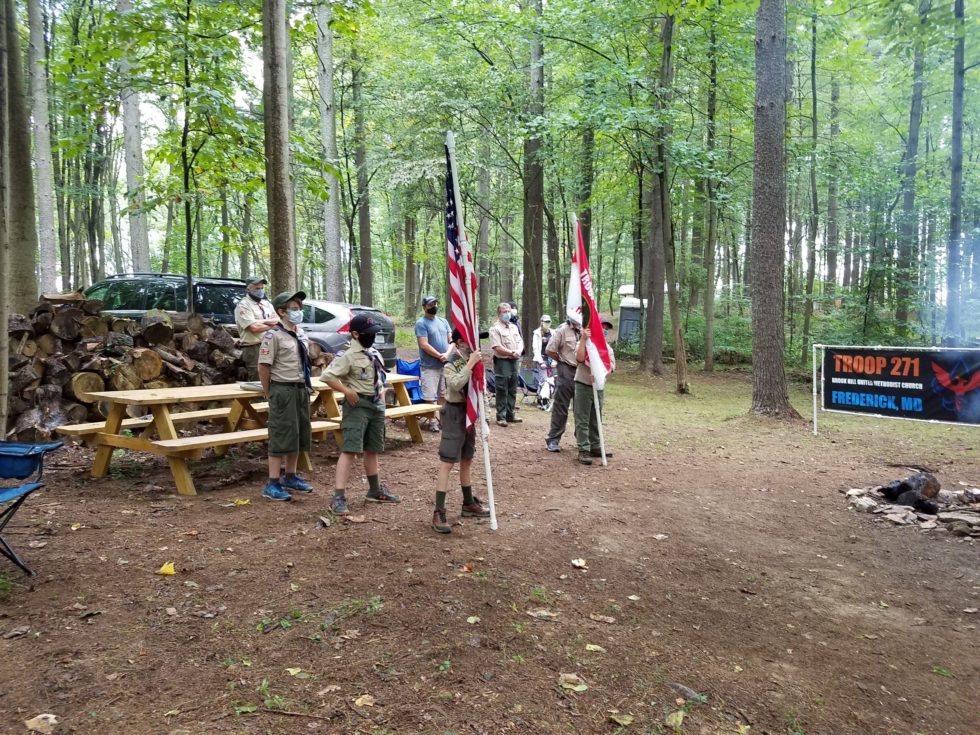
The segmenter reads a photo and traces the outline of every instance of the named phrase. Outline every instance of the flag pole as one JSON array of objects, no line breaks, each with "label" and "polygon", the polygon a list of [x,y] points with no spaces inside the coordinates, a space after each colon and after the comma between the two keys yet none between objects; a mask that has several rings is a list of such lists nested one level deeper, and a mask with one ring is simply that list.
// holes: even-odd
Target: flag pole
[{"label": "flag pole", "polygon": [[[487,486],[487,497],[490,513],[490,529],[496,531],[498,527],[495,506],[489,444],[489,428],[486,416],[485,380],[478,404],[478,421],[483,452],[485,477]],[[453,132],[448,130],[446,136],[446,146],[449,153],[449,161],[453,182],[453,195],[455,202],[460,243],[468,252],[469,248],[462,217],[462,207],[455,153],[455,141]],[[480,351],[479,334],[476,324],[476,310],[475,297],[470,286],[470,279],[466,277],[463,291],[468,300],[469,312],[473,319],[474,331],[471,337],[474,349]],[[469,263],[468,258],[464,257],[464,263]]]}]

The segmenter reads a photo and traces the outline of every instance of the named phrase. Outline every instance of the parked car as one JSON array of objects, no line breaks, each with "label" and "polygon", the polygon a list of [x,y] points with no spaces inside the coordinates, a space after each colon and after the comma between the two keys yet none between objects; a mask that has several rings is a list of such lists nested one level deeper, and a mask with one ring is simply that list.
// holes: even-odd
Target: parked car
[{"label": "parked car", "polygon": [[304,320],[302,327],[309,335],[311,340],[315,341],[324,349],[335,354],[347,348],[350,340],[349,322],[356,314],[363,314],[374,318],[381,327],[374,345],[383,358],[386,368],[393,369],[397,359],[394,322],[382,311],[372,307],[312,299],[308,299],[304,304]]},{"label": "parked car", "polygon": [[[186,282],[185,276],[177,274],[149,273],[114,274],[84,290],[86,298],[100,300],[105,303],[104,310],[114,316],[138,319],[148,310],[159,309],[175,312],[187,311]],[[192,281],[194,292],[194,304],[196,312],[221,324],[235,324],[235,306],[245,294],[245,282],[238,279],[211,278],[195,277]]]}]

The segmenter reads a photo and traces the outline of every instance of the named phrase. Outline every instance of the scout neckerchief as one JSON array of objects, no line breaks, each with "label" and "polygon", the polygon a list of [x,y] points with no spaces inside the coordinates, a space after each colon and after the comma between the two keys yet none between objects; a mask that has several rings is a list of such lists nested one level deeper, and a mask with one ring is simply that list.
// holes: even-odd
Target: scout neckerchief
[{"label": "scout neckerchief", "polygon": [[287,329],[280,323],[275,328],[289,335],[296,341],[300,355],[303,369],[304,379],[307,388],[312,389],[311,380],[311,365],[308,351],[302,340],[300,340],[298,334],[291,330]]},{"label": "scout neckerchief", "polygon": [[382,387],[387,381],[387,375],[384,364],[379,352],[374,347],[364,349],[364,351],[372,362],[373,370],[373,397],[376,402],[380,399]]}]

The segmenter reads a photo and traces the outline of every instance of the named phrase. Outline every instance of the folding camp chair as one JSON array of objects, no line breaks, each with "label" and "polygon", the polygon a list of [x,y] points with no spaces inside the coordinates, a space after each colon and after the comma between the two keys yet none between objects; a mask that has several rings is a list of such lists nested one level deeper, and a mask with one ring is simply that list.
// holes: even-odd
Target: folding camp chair
[{"label": "folding camp chair", "polygon": [[0,512],[0,553],[11,561],[29,575],[35,575],[21,560],[2,536],[3,530],[29,495],[36,490],[42,487],[43,458],[46,453],[60,448],[64,442],[41,444],[29,444],[9,442],[0,442],[0,479],[8,479],[25,480],[36,473],[36,481],[9,488],[0,488],[0,505],[10,504]]},{"label": "folding camp chair", "polygon": [[[396,364],[396,372],[401,375],[409,375],[421,378],[421,364],[419,360],[409,362],[401,359],[397,359]],[[405,384],[407,390],[412,403],[416,404],[424,401],[421,387],[419,379]]]},{"label": "folding camp chair", "polygon": [[535,369],[529,368],[520,368],[518,375],[518,388],[522,394],[522,403],[535,402],[539,387],[539,378]]}]

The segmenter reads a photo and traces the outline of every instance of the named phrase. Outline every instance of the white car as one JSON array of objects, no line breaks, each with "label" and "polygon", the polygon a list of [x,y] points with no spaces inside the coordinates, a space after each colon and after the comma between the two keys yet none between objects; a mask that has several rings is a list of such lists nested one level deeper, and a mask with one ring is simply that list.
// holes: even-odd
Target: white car
[{"label": "white car", "polygon": [[309,337],[325,350],[335,354],[347,348],[350,340],[349,322],[357,313],[372,317],[382,328],[377,335],[374,347],[379,351],[388,370],[394,368],[397,357],[395,342],[395,327],[389,316],[382,311],[373,307],[314,299],[309,299],[304,302],[304,320],[301,326],[308,333]]}]

